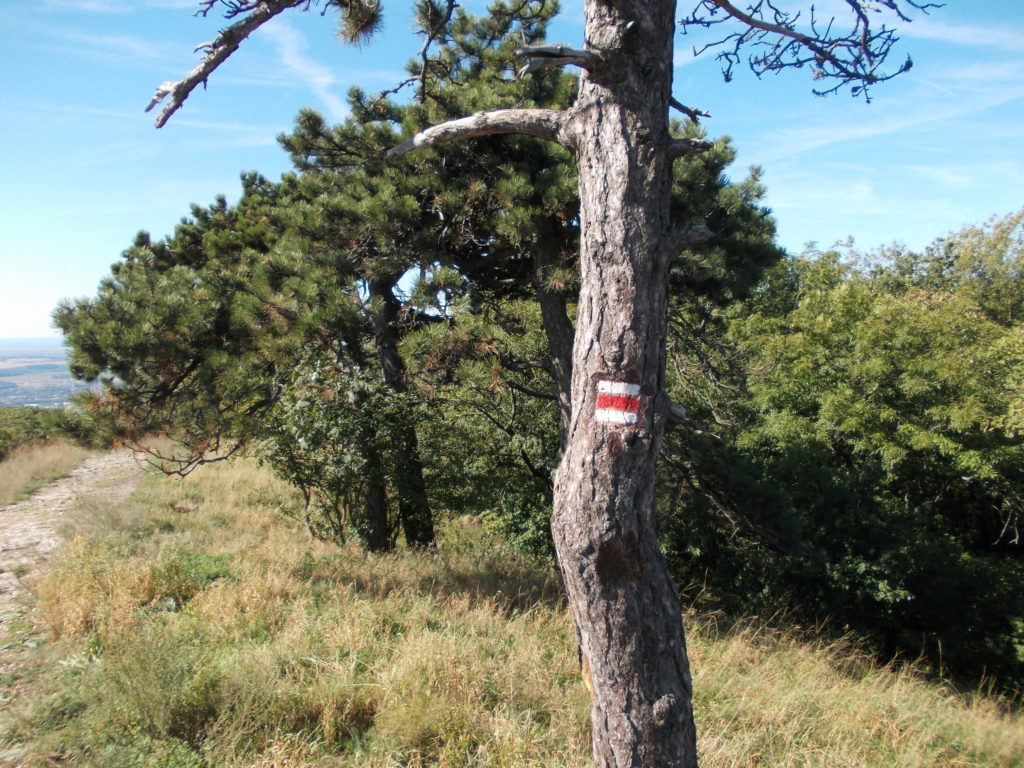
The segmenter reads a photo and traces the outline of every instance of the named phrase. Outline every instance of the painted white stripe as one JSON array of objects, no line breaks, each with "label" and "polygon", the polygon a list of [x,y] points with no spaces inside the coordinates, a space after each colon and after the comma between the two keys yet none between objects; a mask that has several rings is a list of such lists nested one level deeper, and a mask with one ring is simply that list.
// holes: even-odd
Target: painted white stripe
[{"label": "painted white stripe", "polygon": [[595,409],[594,416],[596,421],[627,425],[632,425],[637,423],[637,412],[625,411],[617,409]]},{"label": "painted white stripe", "polygon": [[634,396],[640,395],[640,385],[625,382],[605,380],[600,380],[598,383],[597,392],[605,394],[612,394]]}]

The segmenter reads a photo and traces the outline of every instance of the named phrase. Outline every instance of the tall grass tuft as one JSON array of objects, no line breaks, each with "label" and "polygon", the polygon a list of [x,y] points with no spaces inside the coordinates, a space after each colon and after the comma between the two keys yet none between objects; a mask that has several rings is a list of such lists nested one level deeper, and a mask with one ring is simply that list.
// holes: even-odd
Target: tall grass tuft
[{"label": "tall grass tuft", "polygon": [[[580,680],[571,626],[556,576],[545,567],[517,556],[481,526],[447,523],[438,550],[375,556],[313,540],[276,511],[298,502],[288,489],[246,462],[199,470],[184,480],[151,477],[115,512],[83,508],[68,530],[70,541],[39,589],[35,620],[54,640],[46,650],[61,660],[14,701],[0,735],[19,748],[23,765],[139,766],[188,768],[462,766],[575,768],[589,765],[588,696]],[[982,695],[959,695],[924,681],[909,668],[879,667],[857,648],[766,629],[755,621],[725,630],[695,617],[690,634],[702,758],[704,766],[1018,766],[1024,764],[1024,719]]]},{"label": "tall grass tuft", "polygon": [[17,448],[0,461],[0,506],[11,504],[29,495],[36,490],[67,474],[85,459],[89,451],[82,447],[63,440]]}]

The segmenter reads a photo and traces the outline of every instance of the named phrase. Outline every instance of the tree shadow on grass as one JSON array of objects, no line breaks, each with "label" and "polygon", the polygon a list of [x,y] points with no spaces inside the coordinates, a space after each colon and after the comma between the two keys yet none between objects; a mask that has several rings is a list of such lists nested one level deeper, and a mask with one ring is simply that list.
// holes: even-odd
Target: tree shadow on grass
[{"label": "tree shadow on grass", "polygon": [[443,535],[437,549],[418,551],[407,550],[386,554],[371,554],[347,545],[339,553],[318,557],[308,556],[296,576],[330,587],[343,584],[361,596],[372,599],[389,599],[406,596],[430,598],[437,602],[446,602],[454,598],[465,600],[470,608],[487,606],[509,616],[524,613],[538,607],[559,610],[566,605],[565,594],[558,571],[553,564],[521,555],[489,533],[473,534],[470,541],[460,534],[457,540]]}]

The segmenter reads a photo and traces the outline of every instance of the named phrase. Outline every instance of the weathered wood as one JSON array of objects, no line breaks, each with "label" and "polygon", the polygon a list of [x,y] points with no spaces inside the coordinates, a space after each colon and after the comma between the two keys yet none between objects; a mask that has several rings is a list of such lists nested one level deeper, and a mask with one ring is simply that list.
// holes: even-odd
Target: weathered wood
[{"label": "weathered wood", "polygon": [[592,51],[569,48],[565,46],[556,44],[543,44],[545,45],[526,46],[516,50],[516,55],[525,58],[529,58],[530,62],[519,71],[518,75],[521,77],[548,67],[560,67],[573,65],[585,69],[593,70],[601,66],[601,58]]},{"label": "weathered wood", "polygon": [[699,224],[688,226],[674,227],[668,235],[666,240],[668,249],[672,255],[676,255],[683,250],[708,240],[714,235],[706,225]]},{"label": "weathered wood", "polygon": [[523,134],[557,142],[563,142],[564,114],[556,110],[544,109],[508,109],[486,112],[479,112],[467,117],[449,121],[427,128],[386,152],[388,158],[400,157],[413,150],[477,136],[501,134]]},{"label": "weathered wood", "polygon": [[[210,75],[235,52],[246,38],[260,27],[284,11],[306,4],[308,0],[262,0],[244,9],[249,14],[223,29],[214,40],[196,48],[206,51],[203,59],[179,81],[165,81],[156,89],[155,94],[145,111],[150,111],[169,97],[167,103],[159,113],[155,122],[157,128],[162,127],[181,106],[198,85],[205,84]],[[202,3],[208,11],[212,4]]]},{"label": "weathered wood", "polygon": [[666,153],[669,159],[674,159],[689,155],[696,154],[710,150],[713,146],[712,142],[706,140],[689,138],[672,139],[667,146]]},{"label": "weathered wood", "polygon": [[689,107],[683,104],[673,97],[670,101],[670,107],[684,114],[695,123],[699,123],[700,118],[704,118],[711,117],[711,113],[705,110]]}]

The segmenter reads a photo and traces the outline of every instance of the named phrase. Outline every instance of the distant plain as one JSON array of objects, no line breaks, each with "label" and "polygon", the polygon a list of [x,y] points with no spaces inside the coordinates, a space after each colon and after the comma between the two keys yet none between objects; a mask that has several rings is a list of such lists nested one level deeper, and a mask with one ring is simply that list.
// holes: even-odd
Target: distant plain
[{"label": "distant plain", "polygon": [[85,386],[74,381],[67,366],[66,353],[62,340],[58,338],[37,338],[33,339],[0,339],[0,407],[7,407],[31,405],[43,407],[61,407],[69,401],[73,392]]}]

